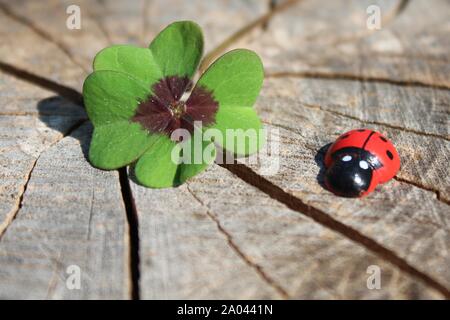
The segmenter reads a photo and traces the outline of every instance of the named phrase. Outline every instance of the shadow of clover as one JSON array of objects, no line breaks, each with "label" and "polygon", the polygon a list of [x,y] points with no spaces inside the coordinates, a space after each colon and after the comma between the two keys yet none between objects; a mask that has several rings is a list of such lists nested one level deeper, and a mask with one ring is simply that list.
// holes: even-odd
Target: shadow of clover
[{"label": "shadow of clover", "polygon": [[[89,122],[85,110],[79,105],[60,96],[52,96],[41,100],[37,103],[38,117],[49,128],[59,132],[65,136],[71,136],[77,139],[80,143],[81,149],[86,160],[88,160],[89,145],[91,138],[93,128]],[[85,123],[89,123],[89,129],[87,133],[88,137],[82,137],[79,135],[74,135],[73,131],[79,127],[79,125]]]}]

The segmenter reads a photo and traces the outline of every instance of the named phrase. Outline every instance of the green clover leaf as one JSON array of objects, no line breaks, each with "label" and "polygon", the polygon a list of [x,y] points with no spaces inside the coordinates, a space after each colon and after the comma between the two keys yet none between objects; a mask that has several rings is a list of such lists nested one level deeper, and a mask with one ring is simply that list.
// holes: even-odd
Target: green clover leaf
[{"label": "green clover leaf", "polygon": [[[261,88],[264,76],[262,64],[258,56],[252,51],[240,49],[228,52],[211,65],[201,77],[193,89],[191,80],[197,70],[203,51],[203,36],[198,25],[187,20],[168,25],[152,42],[147,49],[125,45],[118,45],[105,48],[96,55],[93,65],[94,72],[87,77],[82,89],[87,112],[94,128],[89,154],[90,161],[94,166],[104,169],[116,169],[132,163],[136,179],[145,186],[156,188],[176,186],[206,169],[215,160],[215,145],[235,154],[246,155],[257,152],[265,140],[261,135],[261,123],[253,107]],[[220,134],[220,138],[210,135],[211,129]],[[180,129],[185,135],[174,138]],[[183,98],[186,92],[191,92],[188,99]]]}]

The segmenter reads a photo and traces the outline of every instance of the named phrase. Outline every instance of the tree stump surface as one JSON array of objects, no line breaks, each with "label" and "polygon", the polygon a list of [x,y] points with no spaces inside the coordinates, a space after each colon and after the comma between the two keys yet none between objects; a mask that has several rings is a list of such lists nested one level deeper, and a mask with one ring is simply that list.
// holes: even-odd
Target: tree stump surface
[{"label": "tree stump surface", "polygon": [[[245,0],[183,1],[179,0],[87,1],[0,1],[0,285],[0,299],[351,299],[450,299],[450,130],[450,3],[444,0],[338,1],[284,0],[271,7],[269,1]],[[257,51],[264,62],[266,79],[255,107],[269,132],[268,145],[279,141],[279,158],[264,152],[231,165],[216,164],[180,187],[159,190],[140,187],[126,169],[103,171],[92,167],[86,159],[92,130],[82,105],[81,87],[97,51],[114,43],[146,46],[163,27],[175,20],[195,20],[204,30],[206,50],[213,56],[239,46]],[[363,127],[377,130],[391,139],[401,155],[402,169],[395,178],[361,200],[336,197],[322,187],[323,147],[347,130]],[[81,30],[66,29],[67,7],[73,3],[81,7]],[[381,30],[369,30],[366,25],[368,6],[376,4],[381,10]],[[261,174],[261,163],[275,164],[279,167],[275,174]],[[373,268],[381,272],[380,288],[370,286]],[[74,271],[80,274],[80,287],[72,287]]]}]

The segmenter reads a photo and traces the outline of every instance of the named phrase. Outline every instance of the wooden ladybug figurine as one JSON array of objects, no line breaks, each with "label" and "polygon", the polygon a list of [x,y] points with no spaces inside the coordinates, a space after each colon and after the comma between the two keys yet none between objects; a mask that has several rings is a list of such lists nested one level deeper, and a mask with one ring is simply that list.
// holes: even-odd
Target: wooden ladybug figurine
[{"label": "wooden ladybug figurine", "polygon": [[357,129],[342,134],[329,148],[325,156],[325,164],[326,168],[325,179],[325,184],[329,190],[338,195],[346,197],[362,197],[373,191],[377,185],[387,182],[395,176],[400,168],[400,158],[395,148],[392,143],[379,133],[368,129]]}]

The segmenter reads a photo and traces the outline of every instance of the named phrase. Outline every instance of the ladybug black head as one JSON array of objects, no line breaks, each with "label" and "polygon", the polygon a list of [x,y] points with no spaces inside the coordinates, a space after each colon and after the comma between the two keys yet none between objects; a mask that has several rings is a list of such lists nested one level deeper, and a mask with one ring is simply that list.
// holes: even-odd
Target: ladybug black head
[{"label": "ladybug black head", "polygon": [[364,149],[352,147],[348,147],[336,151],[332,156],[332,163],[325,173],[325,182],[328,188],[333,192],[339,195],[347,197],[358,197],[368,189],[371,183],[374,169],[381,167],[381,165],[376,157]]}]

